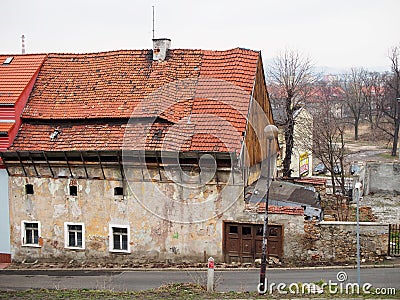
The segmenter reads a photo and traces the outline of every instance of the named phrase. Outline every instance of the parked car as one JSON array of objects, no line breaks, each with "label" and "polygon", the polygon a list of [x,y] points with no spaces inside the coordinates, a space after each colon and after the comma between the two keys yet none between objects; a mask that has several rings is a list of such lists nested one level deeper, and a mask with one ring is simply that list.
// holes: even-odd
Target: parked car
[{"label": "parked car", "polygon": [[361,170],[361,167],[360,166],[356,164],[352,164],[351,166],[350,164],[350,169],[349,171],[351,175],[358,175]]},{"label": "parked car", "polygon": [[315,165],[314,172],[314,174],[325,174],[327,172],[327,168],[326,167],[323,163],[319,163],[316,167]]},{"label": "parked car", "polygon": [[342,173],[341,166],[339,165],[335,165],[333,169],[334,174],[336,174],[337,175]]}]

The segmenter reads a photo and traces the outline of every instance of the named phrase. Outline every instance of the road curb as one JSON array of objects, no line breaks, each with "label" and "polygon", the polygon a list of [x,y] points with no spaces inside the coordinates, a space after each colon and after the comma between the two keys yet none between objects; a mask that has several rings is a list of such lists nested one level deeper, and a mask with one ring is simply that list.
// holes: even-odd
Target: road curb
[{"label": "road curb", "polygon": [[[155,271],[159,272],[166,271],[207,271],[207,267],[201,268],[180,268],[176,267],[164,268],[14,268],[10,267],[5,269],[0,270],[0,272],[15,271],[60,271],[86,271],[90,272],[95,271],[121,272],[132,271],[137,271],[146,272]],[[310,267],[281,267],[277,268],[277,267],[268,268],[268,270],[280,270],[284,271],[305,270],[320,270],[327,269],[325,270],[340,269],[355,269],[358,267],[355,265],[347,266],[332,266]],[[260,269],[258,267],[238,268],[219,268],[216,265],[215,271],[233,271],[242,272],[258,270]],[[400,268],[400,264],[389,264],[387,265],[365,265],[361,266],[361,269],[380,268]]]}]

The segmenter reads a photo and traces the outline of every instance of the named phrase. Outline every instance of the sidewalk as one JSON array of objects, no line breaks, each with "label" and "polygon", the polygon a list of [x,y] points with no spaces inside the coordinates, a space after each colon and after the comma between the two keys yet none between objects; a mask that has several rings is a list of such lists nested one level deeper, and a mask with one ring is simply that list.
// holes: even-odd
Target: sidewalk
[{"label": "sidewalk", "polygon": [[0,263],[0,269],[5,269],[7,268],[12,264],[8,263]]},{"label": "sidewalk", "polygon": [[[158,264],[149,264],[129,266],[111,264],[103,265],[87,265],[72,262],[68,263],[30,263],[24,264],[18,263],[4,264],[0,264],[0,269],[7,270],[71,270],[85,270],[89,271],[100,270],[114,271],[118,272],[125,271],[191,271],[207,270],[207,263],[202,263],[189,265],[185,264],[166,265]],[[298,270],[339,269],[357,269],[357,264],[345,264],[343,265],[308,266],[279,266],[271,265],[267,266],[268,269],[279,270]],[[400,257],[395,257],[380,263],[373,264],[361,263],[361,269],[374,268],[400,268]],[[240,271],[257,270],[261,267],[252,265],[242,266],[238,265],[216,264],[215,269],[219,271]]]}]

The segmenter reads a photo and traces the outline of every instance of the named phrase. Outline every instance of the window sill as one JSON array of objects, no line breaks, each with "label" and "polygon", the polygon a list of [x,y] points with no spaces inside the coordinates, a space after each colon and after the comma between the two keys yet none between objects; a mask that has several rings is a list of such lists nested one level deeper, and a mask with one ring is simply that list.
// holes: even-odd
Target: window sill
[{"label": "window sill", "polygon": [[131,253],[130,250],[124,250],[110,249],[109,252],[119,254],[117,253],[125,254],[129,254]]},{"label": "window sill", "polygon": [[63,248],[70,250],[85,250],[85,248],[83,247],[78,247],[66,246]]},{"label": "window sill", "polygon": [[42,247],[38,244],[22,244],[22,247],[31,247],[36,248],[40,248]]}]

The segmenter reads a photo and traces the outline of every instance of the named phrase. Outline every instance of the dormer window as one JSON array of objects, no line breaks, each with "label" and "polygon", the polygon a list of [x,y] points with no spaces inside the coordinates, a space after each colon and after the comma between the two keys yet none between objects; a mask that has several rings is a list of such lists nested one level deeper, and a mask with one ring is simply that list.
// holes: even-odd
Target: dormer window
[{"label": "dormer window", "polygon": [[3,63],[3,65],[9,65],[12,61],[14,57],[7,57]]}]

